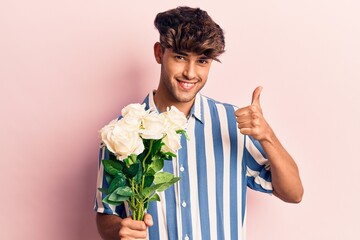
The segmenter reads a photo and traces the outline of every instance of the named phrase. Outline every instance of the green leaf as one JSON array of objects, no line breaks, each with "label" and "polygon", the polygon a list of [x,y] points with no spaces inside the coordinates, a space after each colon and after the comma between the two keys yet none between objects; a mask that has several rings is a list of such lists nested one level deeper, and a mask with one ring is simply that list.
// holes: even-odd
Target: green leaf
[{"label": "green leaf", "polygon": [[148,149],[150,145],[151,139],[143,139],[143,141],[144,147]]},{"label": "green leaf", "polygon": [[140,161],[138,161],[138,167],[139,165],[137,173],[134,178],[134,180],[136,184],[140,184],[142,179],[143,172],[142,171],[142,167]]},{"label": "green leaf", "polygon": [[154,183],[156,184],[163,183],[171,181],[174,177],[174,175],[168,172],[157,172],[155,175]]},{"label": "green leaf", "polygon": [[128,157],[131,159],[132,163],[135,163],[137,159],[137,155],[136,154],[132,154]]},{"label": "green leaf", "polygon": [[177,156],[177,155],[171,152],[167,152],[165,153],[164,154],[164,159],[168,160],[172,160],[172,158]]},{"label": "green leaf", "polygon": [[157,153],[158,152],[159,152],[163,144],[162,139],[158,139],[160,140],[154,140],[151,152],[152,156],[156,155]]},{"label": "green leaf", "polygon": [[[128,157],[124,159],[123,160],[126,166],[128,166],[132,164],[131,161],[132,160]],[[126,168],[125,166],[124,168]]]},{"label": "green leaf", "polygon": [[144,197],[145,198],[149,197],[152,193],[162,186],[164,184],[156,184],[154,185],[153,185],[149,187],[143,189],[142,194]]},{"label": "green leaf", "polygon": [[113,201],[109,200],[110,195],[108,195],[101,201],[107,204],[114,205],[114,206],[118,206],[124,203],[122,202],[124,201]]},{"label": "green leaf", "polygon": [[124,167],[123,172],[128,178],[133,178],[138,172],[138,170],[140,166],[139,162],[132,164],[128,167]]},{"label": "green leaf", "polygon": [[186,132],[185,130],[181,129],[180,130],[176,130],[177,135],[178,134],[182,134]]},{"label": "green leaf", "polygon": [[126,176],[123,174],[119,172],[116,176],[111,182],[109,187],[108,192],[111,193],[116,189],[118,188],[126,185]]},{"label": "green leaf", "polygon": [[107,173],[105,173],[105,177],[106,181],[108,184],[109,185],[113,179],[114,177]]},{"label": "green leaf", "polygon": [[98,188],[99,191],[107,195],[108,193],[108,189],[106,188]]},{"label": "green leaf", "polygon": [[147,176],[154,176],[156,172],[151,168],[149,168],[146,173]]},{"label": "green leaf", "polygon": [[109,200],[113,202],[121,202],[126,201],[130,198],[127,196],[122,196],[118,194],[115,192],[113,192],[113,193],[109,195],[108,200]]},{"label": "green leaf", "polygon": [[113,153],[108,150],[109,154],[109,159],[112,160],[118,161],[114,153]]},{"label": "green leaf", "polygon": [[[159,152],[163,143],[162,144],[162,139],[157,140],[151,139],[147,141],[146,144],[144,144],[147,151],[143,151],[147,154],[149,154],[146,159],[145,162],[147,164],[151,164],[152,160],[153,162],[153,157]],[[142,159],[141,159],[142,161],[144,160]],[[151,150],[150,148],[151,145]]]},{"label": "green leaf", "polygon": [[162,184],[157,190],[158,192],[162,192],[163,191],[170,187],[172,185],[180,180],[180,177],[174,177],[174,178],[167,182],[163,183]]},{"label": "green leaf", "polygon": [[142,162],[147,153],[147,151],[143,151],[142,153],[137,156],[137,159],[141,162]]},{"label": "green leaf", "polygon": [[175,183],[180,180],[180,177],[175,177],[171,174],[167,172],[160,172],[156,174],[155,173],[154,185],[151,186],[143,189],[142,194],[145,198],[146,198],[150,197],[153,192],[154,194],[154,191],[161,192],[165,190]]},{"label": "green leaf", "polygon": [[188,141],[189,139],[189,137],[186,131],[184,130],[177,130],[176,133],[179,134],[183,134]]},{"label": "green leaf", "polygon": [[151,186],[153,182],[154,178],[154,176],[145,176],[144,181],[144,188]]},{"label": "green leaf", "polygon": [[149,168],[154,170],[154,172],[158,172],[159,171],[163,168],[164,164],[164,159],[160,158],[160,156],[154,156],[153,159],[152,163],[149,166]]},{"label": "green leaf", "polygon": [[133,194],[131,197],[138,200],[139,201],[144,199],[145,198],[141,195],[137,194]]},{"label": "green leaf", "polygon": [[122,170],[122,166],[120,161],[116,160],[107,160],[103,159],[102,162],[104,166],[105,171],[109,174],[114,176]]},{"label": "green leaf", "polygon": [[120,187],[115,190],[116,194],[120,195],[121,196],[130,197],[133,193],[130,187],[126,186],[121,186],[123,187]]},{"label": "green leaf", "polygon": [[149,200],[149,202],[154,201],[160,201],[160,198],[158,194],[156,192]]}]

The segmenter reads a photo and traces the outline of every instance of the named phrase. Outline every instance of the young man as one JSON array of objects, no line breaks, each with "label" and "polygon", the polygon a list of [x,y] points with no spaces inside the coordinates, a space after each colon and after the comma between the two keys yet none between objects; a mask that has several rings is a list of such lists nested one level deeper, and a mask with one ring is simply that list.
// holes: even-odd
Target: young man
[{"label": "young man", "polygon": [[[145,100],[147,107],[165,111],[168,106],[175,106],[188,117],[188,126],[187,130],[190,140],[182,139],[182,146],[176,159],[166,162],[163,170],[182,177],[180,181],[160,195],[161,201],[150,204],[150,208],[143,221],[133,221],[127,214],[123,206],[115,208],[102,203],[102,194],[98,191],[95,207],[99,232],[104,239],[207,239],[245,239],[246,191],[247,187],[272,194],[287,202],[298,203],[302,200],[303,189],[296,164],[280,143],[269,125],[264,118],[260,106],[261,86],[255,89],[250,106],[239,109],[232,105],[224,104],[203,96],[199,92],[206,83],[211,65],[224,51],[225,43],[222,29],[203,10],[186,7],[179,7],[156,15],[155,24],[160,34],[160,42],[155,43],[154,48],[155,59],[161,65],[160,80],[157,90],[150,93]],[[100,166],[98,188],[103,185],[103,170]],[[101,159],[108,154],[103,148],[100,155]]]}]

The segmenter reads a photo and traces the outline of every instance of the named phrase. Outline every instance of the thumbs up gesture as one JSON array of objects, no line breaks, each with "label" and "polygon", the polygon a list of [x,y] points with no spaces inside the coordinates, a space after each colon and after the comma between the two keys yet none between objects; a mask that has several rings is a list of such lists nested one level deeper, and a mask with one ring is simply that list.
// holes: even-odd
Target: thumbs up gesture
[{"label": "thumbs up gesture", "polygon": [[236,119],[241,133],[245,135],[249,135],[259,141],[264,140],[272,135],[272,130],[269,125],[264,118],[260,104],[260,95],[263,88],[259,86],[253,92],[251,105],[243,108],[238,109],[235,113]]}]

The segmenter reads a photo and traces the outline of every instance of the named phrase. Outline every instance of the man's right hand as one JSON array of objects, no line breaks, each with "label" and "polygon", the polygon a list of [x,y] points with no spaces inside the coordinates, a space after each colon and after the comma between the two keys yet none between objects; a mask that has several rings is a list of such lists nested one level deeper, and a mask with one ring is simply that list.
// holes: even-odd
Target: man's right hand
[{"label": "man's right hand", "polygon": [[121,220],[120,225],[119,236],[121,240],[134,240],[132,239],[146,240],[148,235],[148,230],[147,232],[148,227],[152,226],[153,224],[152,216],[149,214],[145,214],[144,216],[144,220],[142,221],[138,221],[134,220],[133,221],[131,217],[125,218]]},{"label": "man's right hand", "polygon": [[148,235],[148,227],[153,226],[153,220],[151,214],[144,214],[144,221],[134,221],[131,217],[122,219],[116,215],[97,213],[96,220],[99,233],[104,240],[119,240],[147,239]]}]

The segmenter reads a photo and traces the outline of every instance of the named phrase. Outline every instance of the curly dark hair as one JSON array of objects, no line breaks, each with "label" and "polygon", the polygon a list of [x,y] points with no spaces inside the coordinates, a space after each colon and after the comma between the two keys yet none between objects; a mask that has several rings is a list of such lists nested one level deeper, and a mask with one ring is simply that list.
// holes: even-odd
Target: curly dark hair
[{"label": "curly dark hair", "polygon": [[158,30],[160,35],[160,43],[163,48],[170,48],[175,52],[192,52],[201,55],[203,54],[208,57],[217,61],[220,61],[216,58],[224,52],[225,44],[224,33],[220,26],[213,21],[206,11],[204,11],[199,8],[193,8],[184,6],[182,7],[178,7],[164,12],[158,13],[154,21],[155,26]]}]

